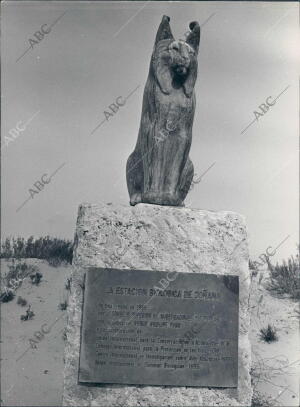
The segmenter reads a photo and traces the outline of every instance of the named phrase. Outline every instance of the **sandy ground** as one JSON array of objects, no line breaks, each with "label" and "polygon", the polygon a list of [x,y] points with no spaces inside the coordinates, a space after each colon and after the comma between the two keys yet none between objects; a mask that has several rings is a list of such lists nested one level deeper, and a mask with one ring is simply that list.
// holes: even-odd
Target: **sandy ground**
[{"label": "sandy ground", "polygon": [[[63,367],[64,367],[63,358],[64,347],[63,332],[66,320],[66,311],[59,310],[58,305],[67,298],[68,292],[65,288],[65,283],[71,272],[71,267],[50,267],[45,261],[30,259],[25,262],[37,265],[43,276],[39,286],[34,286],[27,278],[18,290],[16,298],[12,302],[1,304],[1,359],[1,393],[2,405],[7,406],[60,406],[62,395]],[[35,314],[34,319],[27,321],[21,321],[20,316],[25,313],[27,307],[18,306],[16,299],[19,295],[26,299],[31,304],[31,308]],[[43,329],[45,332],[50,330],[36,345],[36,349],[30,348],[29,338],[35,339],[34,333]],[[7,269],[7,262],[1,259],[1,271],[3,276]]]},{"label": "sandy ground", "polygon": [[[34,319],[29,321],[21,321],[20,316],[25,313],[26,308],[16,304],[16,299],[9,303],[3,304],[1,308],[2,317],[1,326],[2,331],[1,338],[1,397],[3,406],[60,406],[62,397],[63,375],[63,359],[64,347],[63,332],[66,320],[66,312],[59,310],[58,305],[67,298],[68,292],[65,288],[65,283],[71,272],[71,267],[52,268],[45,262],[31,258],[28,263],[37,265],[43,274],[43,278],[39,286],[33,286],[30,282],[25,280],[22,286],[17,290],[17,294],[28,300],[35,314]],[[253,280],[249,305],[251,310],[251,339],[253,355],[254,383],[255,390],[267,396],[272,405],[291,406],[299,406],[299,355],[299,319],[299,307],[297,303],[287,298],[277,298],[271,295],[265,288],[267,281],[265,271],[259,284],[259,274]],[[279,341],[270,344],[260,341],[258,334],[260,328],[264,327],[269,323],[275,325],[278,330]],[[37,340],[33,334],[42,329],[48,331],[33,350],[29,343],[30,338]],[[2,276],[7,270],[7,264],[6,260],[1,260]]]},{"label": "sandy ground", "polygon": [[[251,305],[251,333],[250,338],[252,346],[252,357],[254,373],[253,382],[254,390],[264,394],[272,406],[299,406],[300,355],[299,314],[299,303],[290,299],[287,296],[277,297],[265,289],[268,283],[268,274],[267,270],[262,270],[252,281],[252,285],[250,307]],[[265,328],[269,323],[277,329],[278,341],[267,343],[260,340],[259,335],[260,328]]]}]

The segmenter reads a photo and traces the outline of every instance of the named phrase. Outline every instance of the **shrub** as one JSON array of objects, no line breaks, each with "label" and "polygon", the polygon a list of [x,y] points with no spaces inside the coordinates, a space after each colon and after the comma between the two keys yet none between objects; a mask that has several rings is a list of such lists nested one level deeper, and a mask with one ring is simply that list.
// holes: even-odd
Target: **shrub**
[{"label": "shrub", "polygon": [[269,324],[267,324],[269,325],[265,328],[260,329],[260,339],[268,343],[270,343],[278,340],[277,332],[276,329]]},{"label": "shrub", "polygon": [[8,272],[3,278],[4,288],[4,292],[0,296],[0,302],[8,302],[12,300],[15,296],[15,292],[22,284],[24,279],[29,276],[33,272],[37,272],[35,271],[39,269],[36,266],[28,265],[24,262],[21,262],[18,260],[13,259],[11,263],[8,266]]},{"label": "shrub", "polygon": [[22,306],[26,306],[27,304],[27,300],[23,298],[20,296],[19,296],[17,300],[17,304]]},{"label": "shrub", "polygon": [[34,274],[30,275],[31,283],[35,285],[39,285],[39,284],[41,280],[43,275],[42,274],[42,273],[37,272]]},{"label": "shrub", "polygon": [[21,315],[20,319],[23,321],[24,321],[28,320],[33,319],[34,315],[35,315],[33,311],[31,311],[31,307],[30,304],[27,310],[26,309],[26,313],[25,315]]},{"label": "shrub", "polygon": [[287,261],[283,261],[281,265],[277,263],[274,267],[270,262],[268,266],[270,273],[270,281],[267,287],[269,290],[277,292],[279,294],[289,294],[292,298],[296,299],[300,299],[300,277],[299,256],[299,252],[294,259],[292,255]]},{"label": "shrub", "polygon": [[66,310],[68,306],[68,304],[66,300],[62,302],[61,302],[58,307],[59,307],[60,310]]},{"label": "shrub", "polygon": [[24,262],[17,261],[13,259],[11,263],[11,264],[8,265],[9,272],[4,276],[3,280],[5,285],[13,290],[15,290],[20,287],[24,279],[30,275],[32,273],[37,271],[38,269],[36,266],[28,265]]},{"label": "shrub", "polygon": [[6,238],[4,242],[5,243],[2,243],[1,257],[2,257],[2,253],[5,253],[5,257],[10,258],[13,256],[13,251],[11,246],[11,242],[9,238]]},{"label": "shrub", "polygon": [[6,287],[5,286],[4,291],[0,296],[0,302],[5,303],[12,301],[14,299],[15,295],[13,291],[14,290],[9,289]]},{"label": "shrub", "polygon": [[72,263],[73,242],[64,239],[54,238],[48,236],[35,239],[31,235],[27,240],[21,237],[15,238],[6,238],[1,247],[1,258],[35,258],[47,260],[50,265],[57,266],[63,263]]}]

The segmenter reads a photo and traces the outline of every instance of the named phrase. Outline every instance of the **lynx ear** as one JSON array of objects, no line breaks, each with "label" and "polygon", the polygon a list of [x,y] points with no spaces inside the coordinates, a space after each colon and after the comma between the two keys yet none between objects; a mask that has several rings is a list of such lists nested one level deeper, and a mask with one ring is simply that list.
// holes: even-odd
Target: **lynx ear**
[{"label": "lynx ear", "polygon": [[186,43],[187,43],[194,49],[197,54],[198,52],[200,40],[200,27],[198,23],[194,21],[189,24],[190,32],[187,38],[186,39]]},{"label": "lynx ear", "polygon": [[198,65],[196,57],[191,60],[188,77],[187,78],[183,85],[185,95],[189,98],[191,97],[195,84],[197,76],[197,67]]},{"label": "lynx ear", "polygon": [[165,15],[164,15],[161,22],[157,32],[155,41],[155,45],[160,41],[166,39],[170,39],[174,40],[169,23],[170,19],[171,18]]},{"label": "lynx ear", "polygon": [[162,55],[157,58],[154,59],[153,64],[155,76],[158,82],[159,86],[161,90],[164,94],[170,94],[170,93],[172,89],[172,76],[170,70],[169,61],[169,57],[167,56],[162,56]]}]

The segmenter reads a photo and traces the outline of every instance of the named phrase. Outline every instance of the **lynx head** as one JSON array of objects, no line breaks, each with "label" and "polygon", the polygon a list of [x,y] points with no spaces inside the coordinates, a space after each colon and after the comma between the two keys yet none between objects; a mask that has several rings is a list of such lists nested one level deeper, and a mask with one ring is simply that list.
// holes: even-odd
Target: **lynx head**
[{"label": "lynx head", "polygon": [[173,37],[169,23],[170,18],[164,15],[157,32],[154,49],[152,56],[153,73],[157,80],[161,90],[165,94],[169,94],[173,88],[183,87],[184,92],[187,97],[191,97],[194,87],[197,75],[197,58],[200,40],[200,25],[196,22],[191,22],[189,26],[190,31],[185,41],[181,40],[176,41]]}]

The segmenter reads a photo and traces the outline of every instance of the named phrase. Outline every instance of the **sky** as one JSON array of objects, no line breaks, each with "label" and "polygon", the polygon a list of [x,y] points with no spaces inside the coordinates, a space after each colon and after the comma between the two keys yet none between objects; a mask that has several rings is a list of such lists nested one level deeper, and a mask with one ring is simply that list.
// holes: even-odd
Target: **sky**
[{"label": "sky", "polygon": [[[143,90],[146,81],[155,37],[162,15],[169,15],[174,38],[183,38],[190,22],[196,20],[202,25],[198,64],[198,77],[195,88],[197,99],[190,156],[194,165],[197,183],[186,199],[186,205],[193,208],[217,211],[227,210],[243,214],[246,218],[249,236],[250,254],[254,260],[270,246],[274,249],[284,240],[273,258],[279,260],[295,253],[298,241],[299,107],[298,72],[299,68],[298,37],[298,2],[71,2],[22,2],[6,1],[2,6],[2,118],[1,122],[2,148],[2,191],[1,208],[2,236],[39,236],[48,235],[73,239],[79,203],[85,202],[129,205],[125,174],[126,161],[135,146],[140,120]],[[129,96],[125,104],[105,122],[104,114],[119,96]]]}]

